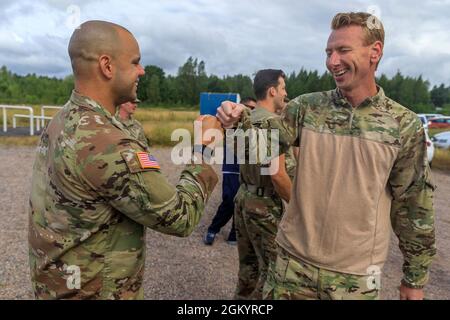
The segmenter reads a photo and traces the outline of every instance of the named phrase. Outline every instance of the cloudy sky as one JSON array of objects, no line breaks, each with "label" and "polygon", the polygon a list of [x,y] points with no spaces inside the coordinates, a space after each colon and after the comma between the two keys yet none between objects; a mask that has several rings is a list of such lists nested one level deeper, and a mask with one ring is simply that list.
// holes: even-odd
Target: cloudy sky
[{"label": "cloudy sky", "polygon": [[220,75],[243,73],[249,75],[262,68],[281,68],[288,73],[301,69],[325,71],[325,46],[330,30],[330,22],[335,13],[342,11],[364,11],[376,14],[383,22],[386,33],[384,56],[378,71],[391,77],[399,69],[404,75],[417,76],[421,74],[433,84],[450,84],[450,0],[370,1],[353,0],[349,1],[247,0],[138,0],[131,1],[115,0],[38,0],[0,0],[0,64],[19,74],[33,73],[61,77],[71,73],[67,50],[68,41],[75,27],[87,20],[105,20],[121,24],[134,33],[140,45],[143,65],[153,64],[162,67],[166,72],[174,74],[190,55],[205,61],[207,72]]}]

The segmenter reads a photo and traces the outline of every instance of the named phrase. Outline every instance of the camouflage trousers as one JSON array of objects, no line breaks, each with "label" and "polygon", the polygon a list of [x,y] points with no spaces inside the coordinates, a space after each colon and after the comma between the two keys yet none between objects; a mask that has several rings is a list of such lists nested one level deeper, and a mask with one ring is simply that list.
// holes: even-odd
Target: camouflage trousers
[{"label": "camouflage trousers", "polygon": [[235,294],[235,299],[262,299],[262,290],[266,280],[269,263],[275,260],[277,246],[275,242],[275,238],[278,226],[282,213],[282,206],[281,199],[275,195],[271,197],[260,197],[247,191],[242,184],[235,199],[235,225],[238,245],[239,263],[239,267],[238,282]]},{"label": "camouflage trousers", "polygon": [[379,300],[379,291],[376,287],[373,277],[369,275],[365,276],[348,274],[330,271],[312,265],[292,256],[283,249],[279,247],[277,257],[274,263],[271,264],[266,282],[263,291],[263,298],[275,300],[281,299],[316,300]]}]

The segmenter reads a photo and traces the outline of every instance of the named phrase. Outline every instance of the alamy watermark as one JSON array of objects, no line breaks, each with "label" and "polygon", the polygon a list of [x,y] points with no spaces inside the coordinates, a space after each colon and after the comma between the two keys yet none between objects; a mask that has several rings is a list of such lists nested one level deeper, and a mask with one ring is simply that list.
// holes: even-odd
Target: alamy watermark
[{"label": "alamy watermark", "polygon": [[381,20],[381,10],[379,6],[375,5],[371,5],[367,7],[366,12],[372,15],[368,18],[366,23],[368,28],[371,30],[377,29],[381,29],[382,24],[381,23],[380,18]]},{"label": "alamy watermark", "polygon": [[[257,164],[261,166],[261,175],[272,175],[278,171],[279,165],[277,159],[279,155],[279,130],[275,129],[251,129],[247,130],[237,129],[227,129],[223,132],[217,129],[210,129],[202,131],[202,121],[194,121],[194,137],[192,137],[190,132],[185,129],[177,129],[172,132],[171,137],[171,141],[178,141],[178,145],[174,146],[171,152],[171,159],[173,163],[177,165],[193,163],[199,164],[204,161],[209,164]],[[195,145],[201,145],[203,141],[209,141],[214,139],[214,142],[209,144],[207,148],[203,150],[202,158],[198,157],[192,159],[192,153],[193,147],[191,143],[193,140]]]},{"label": "alamy watermark", "polygon": [[68,289],[72,290],[77,289],[78,291],[81,287],[81,271],[79,266],[75,265],[70,265],[68,266],[64,265],[63,270],[69,275],[66,281],[66,285]]},{"label": "alamy watermark", "polygon": [[81,9],[78,5],[70,4],[66,9],[67,16],[65,20],[65,24],[68,29],[73,30],[79,28],[80,28],[81,20]]},{"label": "alamy watermark", "polygon": [[380,290],[381,288],[381,270],[380,266],[372,265],[367,268],[366,272],[368,276],[366,280],[366,284],[368,289],[371,290]]}]

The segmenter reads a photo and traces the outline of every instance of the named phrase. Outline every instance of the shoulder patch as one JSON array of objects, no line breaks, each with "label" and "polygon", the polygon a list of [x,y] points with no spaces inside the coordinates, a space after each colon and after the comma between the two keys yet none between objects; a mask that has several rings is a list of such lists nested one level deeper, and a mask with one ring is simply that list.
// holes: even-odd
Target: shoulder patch
[{"label": "shoulder patch", "polygon": [[131,173],[135,173],[150,170],[161,169],[157,161],[153,156],[148,153],[144,152],[137,152],[134,150],[127,150],[121,152],[122,157],[124,160],[128,168]]},{"label": "shoulder patch", "polygon": [[142,169],[160,169],[159,163],[157,162],[156,158],[148,153],[144,152],[136,152],[136,155],[138,159]]}]

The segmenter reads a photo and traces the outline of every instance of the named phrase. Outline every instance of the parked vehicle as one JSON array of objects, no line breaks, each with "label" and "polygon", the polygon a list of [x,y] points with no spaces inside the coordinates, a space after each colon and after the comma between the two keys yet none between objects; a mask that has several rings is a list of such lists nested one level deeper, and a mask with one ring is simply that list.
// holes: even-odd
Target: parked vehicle
[{"label": "parked vehicle", "polygon": [[431,139],[434,145],[438,148],[450,149],[450,131],[446,131],[437,134],[432,137]]},{"label": "parked vehicle", "polygon": [[439,118],[434,118],[430,119],[428,123],[428,127],[429,129],[442,128],[450,128],[450,117],[448,116],[444,116]]},{"label": "parked vehicle", "polygon": [[432,159],[433,161],[434,151],[434,145],[428,134],[428,130],[425,129],[426,142],[427,148],[427,153],[428,161],[431,167]]},{"label": "parked vehicle", "polygon": [[425,129],[427,130],[428,128],[428,120],[425,115],[421,114],[418,114],[418,116],[421,121],[424,128]]},{"label": "parked vehicle", "polygon": [[439,118],[444,116],[441,114],[437,114],[425,113],[421,113],[417,115],[420,116],[418,117],[423,116],[427,119],[427,121],[433,118]]}]

